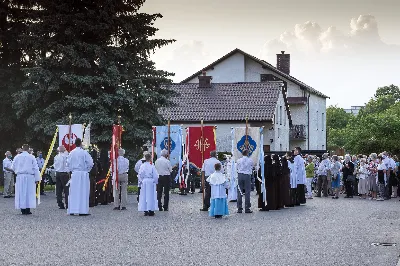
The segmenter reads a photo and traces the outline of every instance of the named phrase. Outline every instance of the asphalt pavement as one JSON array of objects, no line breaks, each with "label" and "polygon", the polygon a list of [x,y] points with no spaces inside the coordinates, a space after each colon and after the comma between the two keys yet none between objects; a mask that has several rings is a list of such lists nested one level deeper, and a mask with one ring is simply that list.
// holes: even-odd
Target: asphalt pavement
[{"label": "asphalt pavement", "polygon": [[[235,203],[229,203],[230,215],[221,219],[210,218],[207,213],[198,211],[201,207],[201,194],[197,193],[185,196],[171,195],[169,212],[156,212],[155,217],[146,217],[137,210],[136,196],[128,196],[129,203],[127,211],[113,211],[113,205],[90,207],[91,216],[83,217],[67,215],[65,210],[58,209],[54,192],[42,197],[42,203],[32,211],[34,215],[24,216],[14,209],[14,200],[0,198],[1,239],[0,250],[0,265],[245,265],[304,266],[336,265],[347,266],[396,266],[399,260],[400,248],[400,202],[396,199],[382,202],[354,199],[315,198],[307,201],[307,205],[278,211],[258,212],[256,194],[252,195],[254,214],[237,214]],[[396,243],[397,246],[378,246],[372,243]]]}]

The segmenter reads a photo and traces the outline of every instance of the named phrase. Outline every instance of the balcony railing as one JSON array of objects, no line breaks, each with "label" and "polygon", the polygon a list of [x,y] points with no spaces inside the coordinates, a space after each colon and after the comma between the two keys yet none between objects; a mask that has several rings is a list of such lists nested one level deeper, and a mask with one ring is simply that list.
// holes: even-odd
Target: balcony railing
[{"label": "balcony railing", "polygon": [[306,129],[305,125],[293,125],[290,129],[290,140],[305,140],[307,138],[306,135]]}]

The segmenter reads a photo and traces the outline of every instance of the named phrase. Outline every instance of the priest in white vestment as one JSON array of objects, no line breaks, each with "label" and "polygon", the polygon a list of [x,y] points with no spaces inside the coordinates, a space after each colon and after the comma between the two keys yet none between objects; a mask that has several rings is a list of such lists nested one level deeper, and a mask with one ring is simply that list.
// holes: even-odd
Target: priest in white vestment
[{"label": "priest in white vestment", "polygon": [[158,205],[157,198],[156,185],[158,182],[158,174],[156,169],[154,165],[150,164],[151,158],[151,154],[145,154],[145,162],[140,167],[138,177],[138,182],[141,188],[139,198],[138,211],[144,211],[145,216],[154,216],[154,211]]},{"label": "priest in white vestment", "polygon": [[31,208],[36,208],[36,185],[41,179],[38,165],[36,160],[34,156],[28,153],[29,149],[29,145],[25,144],[22,148],[23,148],[23,152],[15,157],[12,165],[12,169],[16,175],[15,196],[15,209],[21,209],[21,213],[25,215],[33,214],[30,211]]},{"label": "priest in white vestment", "polygon": [[76,148],[72,151],[70,153],[67,160],[67,168],[72,172],[71,177],[69,184],[70,187],[69,192],[68,206],[67,213],[71,215],[78,214],[81,216],[89,215],[89,204],[90,184],[89,173],[94,165],[93,160],[89,153],[81,147],[81,139],[77,138],[75,142]]}]

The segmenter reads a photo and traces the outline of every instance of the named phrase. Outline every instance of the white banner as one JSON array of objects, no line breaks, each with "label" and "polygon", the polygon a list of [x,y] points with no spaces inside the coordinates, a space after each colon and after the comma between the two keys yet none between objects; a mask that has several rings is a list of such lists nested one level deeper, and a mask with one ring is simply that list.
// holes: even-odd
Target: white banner
[{"label": "white banner", "polygon": [[[59,131],[59,146],[63,145],[65,147],[67,151],[71,151],[76,148],[75,144],[75,140],[78,138],[82,139],[83,137],[83,125],[81,124],[74,124],[72,125],[71,126],[71,138],[69,137],[70,129],[69,125],[58,125]],[[71,149],[68,148],[71,147]]]},{"label": "white banner", "polygon": [[247,144],[246,141],[246,127],[238,127],[234,129],[234,138],[232,150],[233,150],[233,155],[236,161],[242,157],[243,150],[248,149],[249,151],[250,157],[253,161],[255,166],[259,165],[260,148],[262,148],[263,143],[260,143],[260,127],[248,127],[247,132]]}]

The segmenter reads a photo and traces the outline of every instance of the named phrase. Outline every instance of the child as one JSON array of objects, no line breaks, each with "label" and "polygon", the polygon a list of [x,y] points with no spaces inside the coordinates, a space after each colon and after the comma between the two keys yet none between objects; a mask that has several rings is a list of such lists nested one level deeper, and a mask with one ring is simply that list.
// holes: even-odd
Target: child
[{"label": "child", "polygon": [[227,200],[226,190],[229,186],[229,182],[221,172],[221,164],[217,163],[215,166],[215,172],[208,177],[206,181],[210,184],[211,188],[211,204],[209,212],[209,217],[221,218],[225,215],[229,215]]}]

